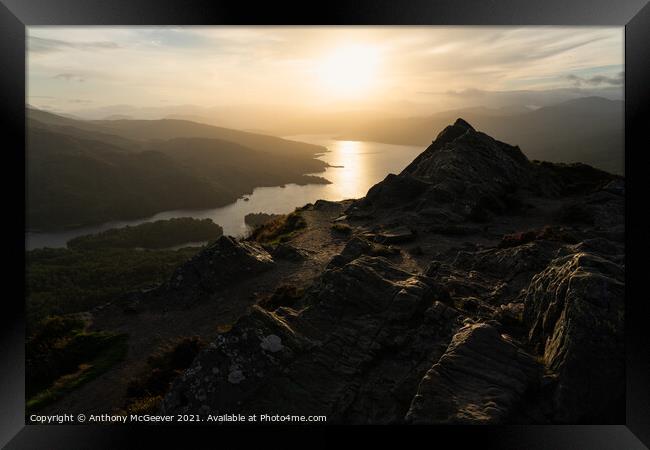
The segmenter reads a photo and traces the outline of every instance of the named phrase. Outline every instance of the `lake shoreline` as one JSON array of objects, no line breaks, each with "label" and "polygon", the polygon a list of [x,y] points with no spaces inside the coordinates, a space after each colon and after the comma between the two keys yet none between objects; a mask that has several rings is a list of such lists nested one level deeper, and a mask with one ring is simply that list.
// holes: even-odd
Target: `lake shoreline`
[{"label": "lake shoreline", "polygon": [[[210,218],[224,229],[224,234],[236,237],[244,236],[248,230],[243,217],[250,213],[287,214],[297,208],[320,199],[335,201],[346,199],[363,197],[369,188],[386,177],[387,173],[399,173],[413,158],[422,151],[421,147],[375,143],[360,141],[340,141],[321,134],[284,138],[322,145],[327,151],[314,156],[324,163],[325,171],[315,173],[306,173],[300,176],[299,183],[289,182],[285,184],[257,187],[226,204],[211,207],[163,211],[130,219],[115,220],[79,227],[47,231],[25,230],[26,251],[38,248],[65,248],[68,240],[82,235],[98,233],[113,228],[138,225],[142,223],[177,217]],[[321,179],[321,183],[303,182],[307,180],[314,181]]]},{"label": "lake shoreline", "polygon": [[[325,184],[332,184],[325,178],[316,174],[324,173],[329,166],[325,166],[325,170],[321,172],[312,172],[303,174],[295,180],[279,184],[255,186],[253,189],[242,193],[235,199],[224,202],[219,202],[206,204],[205,207],[184,209],[182,210],[191,211],[201,211],[215,208],[226,207],[235,203],[239,200],[251,195],[254,193],[255,189],[267,187],[280,187],[289,184],[294,184],[298,186]],[[158,211],[151,211],[141,214],[124,216],[101,221],[95,221],[62,227],[44,228],[26,228],[25,233],[52,233],[72,231],[95,226],[100,226],[105,223],[116,222],[134,221],[154,216],[171,210],[160,210]]]}]

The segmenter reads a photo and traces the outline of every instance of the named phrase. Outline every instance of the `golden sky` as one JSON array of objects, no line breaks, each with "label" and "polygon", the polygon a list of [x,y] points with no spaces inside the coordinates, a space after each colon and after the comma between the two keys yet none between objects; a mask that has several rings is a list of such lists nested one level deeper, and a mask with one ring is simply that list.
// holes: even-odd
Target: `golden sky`
[{"label": "golden sky", "polygon": [[391,108],[401,115],[495,102],[499,99],[516,98],[523,102],[536,103],[544,92],[550,96],[569,92],[622,98],[623,28],[581,27],[339,27],[28,27],[28,104],[59,112],[110,111],[115,104],[136,108],[165,108],[182,105],[205,108],[245,105],[330,110]]}]

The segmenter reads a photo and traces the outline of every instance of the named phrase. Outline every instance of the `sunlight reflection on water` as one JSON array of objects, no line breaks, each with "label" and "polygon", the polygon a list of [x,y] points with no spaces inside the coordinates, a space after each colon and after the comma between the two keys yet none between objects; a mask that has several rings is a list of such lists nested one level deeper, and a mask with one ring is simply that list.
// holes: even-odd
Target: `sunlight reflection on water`
[{"label": "sunlight reflection on water", "polygon": [[315,184],[303,186],[288,184],[284,187],[266,187],[256,188],[247,200],[239,199],[234,203],[223,207],[201,210],[186,210],[166,211],[147,218],[127,221],[114,221],[99,225],[52,233],[26,233],[26,249],[44,247],[64,247],[67,241],[77,236],[99,232],[112,228],[138,224],[150,221],[180,217],[211,218],[214,222],[222,226],[225,234],[237,236],[243,235],[248,230],[243,220],[246,214],[255,212],[278,213],[288,213],[296,208],[320,199],[329,200],[339,200],[362,197],[367,193],[368,189],[381,180],[389,173],[398,173],[422,151],[423,147],[397,145],[360,141],[343,141],[317,135],[301,135],[286,137],[289,139],[323,145],[330,150],[317,157],[335,167],[328,167],[325,172],[313,174],[325,178],[333,183],[325,185]]}]

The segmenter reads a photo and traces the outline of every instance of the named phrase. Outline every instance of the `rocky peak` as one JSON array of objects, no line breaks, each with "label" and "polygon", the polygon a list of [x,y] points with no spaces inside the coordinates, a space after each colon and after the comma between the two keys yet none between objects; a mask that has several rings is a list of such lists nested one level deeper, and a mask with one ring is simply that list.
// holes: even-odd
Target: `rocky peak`
[{"label": "rocky peak", "polygon": [[[290,302],[258,304],[212,342],[173,385],[160,406],[163,413],[218,412],[226,411],[249,414],[270,409],[289,414],[326,414],[330,423],[392,423],[457,424],[618,422],[624,416],[623,303],[624,281],[623,247],[624,187],[621,179],[586,166],[530,162],[518,147],[499,142],[458,118],[399,175],[390,174],[349,207],[343,220],[350,223],[350,238]],[[296,250],[278,247],[271,252],[224,237],[174,274],[180,289],[200,284],[203,295],[262,272],[274,264],[270,254],[286,263]],[[318,201],[310,210],[315,216],[338,210],[340,203]],[[442,227],[475,230],[461,236],[443,236]],[[467,222],[490,221],[494,231]],[[313,257],[305,252],[297,266]],[[558,220],[563,226],[549,224],[548,220]]]},{"label": "rocky peak", "polygon": [[[482,172],[471,174],[472,178],[487,179],[495,170],[512,172],[516,169],[529,169],[530,163],[519,148],[496,140],[487,134],[475,131],[473,127],[462,119],[458,119],[454,124],[446,127],[426,150],[401,173],[408,173],[435,181],[446,175],[441,169],[451,165],[455,169],[465,168],[472,169],[491,169],[487,172]],[[468,175],[458,172],[459,179],[468,179]]]},{"label": "rocky peak", "polygon": [[463,119],[462,118],[458,118],[453,125],[455,127],[461,127],[474,131],[474,128],[467,122]]},{"label": "rocky peak", "polygon": [[443,216],[455,215],[461,221],[469,218],[484,221],[492,214],[498,214],[508,209],[510,198],[519,190],[528,188],[535,183],[535,169],[519,148],[496,140],[486,134],[477,131],[460,117],[454,124],[446,127],[426,150],[422,153],[398,175],[390,174],[381,182],[371,188],[366,197],[352,206],[358,210],[374,210],[407,209],[411,211],[433,210],[444,211]]},{"label": "rocky peak", "polygon": [[518,147],[497,140],[486,134],[476,130],[460,117],[454,124],[447,126],[421,154],[398,175],[390,174],[382,181],[371,188],[365,197],[351,205],[348,214],[353,217],[381,216],[402,223],[409,218],[404,216],[404,211],[409,211],[418,221],[423,214],[440,218],[447,225],[452,220],[459,222],[489,222],[496,215],[515,212],[516,208],[525,204],[530,196],[545,197],[556,197],[595,192],[618,177],[582,164],[562,164],[531,162]]},{"label": "rocky peak", "polygon": [[453,124],[446,127],[438,134],[436,138],[432,143],[434,144],[438,143],[438,146],[451,142],[464,134],[469,131],[474,132],[475,130],[470,124],[461,118],[458,118]]}]

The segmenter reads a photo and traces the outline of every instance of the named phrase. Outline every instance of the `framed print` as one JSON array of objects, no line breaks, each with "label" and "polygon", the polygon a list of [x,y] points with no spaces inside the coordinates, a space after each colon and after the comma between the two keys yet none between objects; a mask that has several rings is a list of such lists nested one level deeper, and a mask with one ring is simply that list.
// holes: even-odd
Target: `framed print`
[{"label": "framed print", "polygon": [[285,440],[295,434],[335,444],[342,430],[398,440],[401,433],[490,448],[549,448],[644,449],[650,441],[647,305],[639,289],[643,265],[629,260],[648,246],[646,233],[632,234],[631,181],[639,178],[647,145],[650,7],[642,0],[621,2],[419,1],[405,3],[371,1],[302,5],[191,1],[2,1],[2,88],[9,229],[5,306],[3,333],[2,444],[9,448],[121,448],[134,445],[188,446],[206,447],[225,436]]}]

